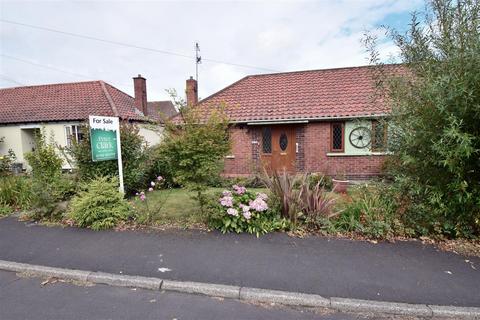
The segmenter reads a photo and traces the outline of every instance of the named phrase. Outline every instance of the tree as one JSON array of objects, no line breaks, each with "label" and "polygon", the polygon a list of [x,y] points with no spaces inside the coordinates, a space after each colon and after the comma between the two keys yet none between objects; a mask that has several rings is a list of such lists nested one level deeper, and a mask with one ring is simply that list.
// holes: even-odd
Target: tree
[{"label": "tree", "polygon": [[185,102],[177,97],[173,90],[171,94],[175,103],[181,114],[181,122],[166,121],[164,140],[156,153],[161,156],[163,165],[170,171],[169,175],[173,178],[174,182],[186,187],[195,192],[196,198],[199,202],[202,213],[205,202],[205,191],[209,181],[220,174],[223,167],[223,161],[230,149],[230,142],[228,130],[228,120],[224,112],[224,106],[219,106],[215,108],[209,108],[210,112],[206,113],[204,109],[196,107],[186,107]]},{"label": "tree", "polygon": [[[433,0],[428,3],[426,11],[421,14],[413,14],[409,30],[404,34],[388,28],[388,33],[400,50],[400,57],[405,71],[401,77],[388,76],[380,71],[381,78],[377,78],[382,93],[389,98],[393,112],[390,126],[394,136],[389,146],[394,155],[389,169],[395,178],[395,182],[405,193],[409,207],[407,211],[418,232],[423,233],[435,232],[454,237],[459,236],[480,236],[480,2],[473,0]],[[378,64],[378,53],[375,49],[375,38],[367,38],[366,42],[372,54],[372,61]]]}]

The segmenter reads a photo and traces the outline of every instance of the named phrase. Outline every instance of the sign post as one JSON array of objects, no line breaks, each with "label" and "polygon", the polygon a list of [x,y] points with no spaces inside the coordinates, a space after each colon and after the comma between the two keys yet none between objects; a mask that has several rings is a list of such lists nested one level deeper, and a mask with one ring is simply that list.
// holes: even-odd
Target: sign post
[{"label": "sign post", "polygon": [[104,161],[117,159],[118,163],[119,181],[120,184],[119,191],[124,194],[123,171],[121,149],[120,131],[119,124],[119,118],[117,117],[89,116],[90,134],[92,161]]}]

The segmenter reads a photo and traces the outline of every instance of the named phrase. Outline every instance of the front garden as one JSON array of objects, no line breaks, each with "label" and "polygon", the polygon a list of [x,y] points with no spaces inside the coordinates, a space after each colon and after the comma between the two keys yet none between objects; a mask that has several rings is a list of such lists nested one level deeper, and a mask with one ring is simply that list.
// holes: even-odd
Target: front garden
[{"label": "front garden", "polygon": [[[480,235],[480,109],[480,63],[478,25],[472,26],[466,16],[479,14],[478,9],[459,4],[446,3],[429,9],[439,17],[433,20],[452,33],[424,33],[415,22],[407,36],[391,33],[400,50],[402,60],[416,78],[379,78],[379,92],[391,101],[393,113],[389,123],[395,129],[389,147],[393,151],[385,166],[385,179],[351,188],[346,195],[335,192],[330,179],[320,173],[295,176],[280,172],[259,172],[255,178],[231,180],[221,178],[222,163],[230,148],[227,119],[221,108],[206,120],[192,108],[186,109],[183,102],[177,101],[185,121],[180,125],[167,122],[164,140],[159,146],[147,147],[133,124],[123,123],[120,130],[126,195],[118,193],[117,168],[115,161],[91,162],[88,128],[84,130],[83,140],[71,148],[60,150],[39,135],[36,150],[26,156],[32,172],[22,175],[10,174],[12,154],[0,157],[0,217],[21,210],[29,219],[62,223],[94,229],[168,227],[216,229],[222,232],[246,232],[259,236],[268,232],[287,231],[296,234],[315,234],[356,237],[378,240],[406,238],[437,239],[466,239],[477,246]],[[61,155],[68,158],[77,169],[63,174]],[[374,38],[367,40],[375,63]]]}]

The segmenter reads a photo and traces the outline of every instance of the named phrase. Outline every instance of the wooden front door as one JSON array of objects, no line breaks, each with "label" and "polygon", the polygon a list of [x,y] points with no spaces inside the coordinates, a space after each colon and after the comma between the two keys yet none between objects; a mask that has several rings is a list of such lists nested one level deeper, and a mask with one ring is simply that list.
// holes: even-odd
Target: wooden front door
[{"label": "wooden front door", "polygon": [[295,172],[296,143],[295,136],[295,127],[286,125],[274,125],[276,126],[264,127],[262,133],[261,157],[263,165],[269,170],[283,172],[284,170],[291,173]]}]

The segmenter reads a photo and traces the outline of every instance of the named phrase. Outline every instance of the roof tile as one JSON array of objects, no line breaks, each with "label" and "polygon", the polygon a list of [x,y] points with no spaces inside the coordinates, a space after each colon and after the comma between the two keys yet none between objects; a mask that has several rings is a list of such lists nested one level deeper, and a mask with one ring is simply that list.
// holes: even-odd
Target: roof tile
[{"label": "roof tile", "polygon": [[[375,91],[372,66],[357,67],[317,70],[279,73],[248,76],[212,95],[200,101],[197,106],[206,111],[222,103],[226,103],[226,113],[230,120],[236,122],[243,122],[264,120],[297,119],[315,119],[335,117],[351,117],[384,114],[390,111],[388,106],[380,100],[374,100],[373,95]],[[404,68],[400,65],[386,65],[387,72],[400,72]]]},{"label": "roof tile", "polygon": [[[85,120],[90,115],[115,116],[114,109],[108,100],[102,85],[102,81],[88,81],[83,82],[30,86],[0,89],[0,123],[16,123],[62,121]],[[113,102],[120,118],[132,120],[144,120],[143,113],[134,107],[134,98],[112,86],[104,82],[105,87]]]}]

